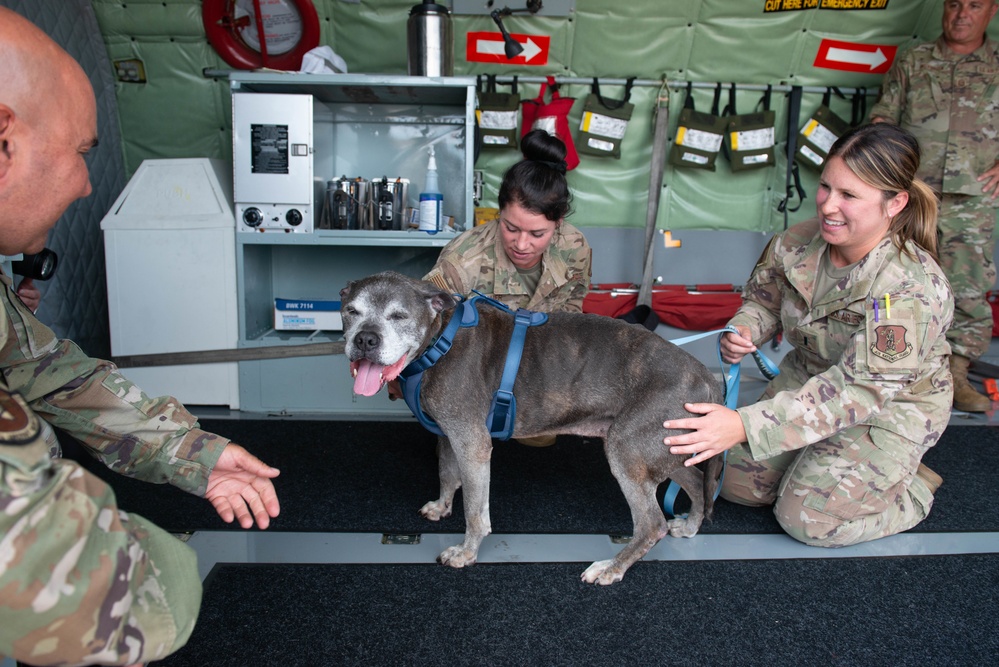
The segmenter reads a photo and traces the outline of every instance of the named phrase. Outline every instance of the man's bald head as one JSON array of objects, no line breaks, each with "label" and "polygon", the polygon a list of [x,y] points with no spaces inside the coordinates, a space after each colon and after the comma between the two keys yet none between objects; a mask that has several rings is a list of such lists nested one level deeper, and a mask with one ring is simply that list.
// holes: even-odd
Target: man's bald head
[{"label": "man's bald head", "polygon": [[72,201],[89,195],[91,188],[84,156],[96,143],[96,106],[90,81],[77,62],[34,24],[11,10],[0,7],[0,108],[0,254],[36,253],[44,248],[48,233]]},{"label": "man's bald head", "polygon": [[5,65],[0,70],[0,104],[8,105],[19,115],[30,121],[44,121],[45,109],[51,107],[53,100],[60,100],[60,91],[77,87],[86,76],[79,64],[47,35],[30,21],[13,11],[0,6],[0,61]]}]

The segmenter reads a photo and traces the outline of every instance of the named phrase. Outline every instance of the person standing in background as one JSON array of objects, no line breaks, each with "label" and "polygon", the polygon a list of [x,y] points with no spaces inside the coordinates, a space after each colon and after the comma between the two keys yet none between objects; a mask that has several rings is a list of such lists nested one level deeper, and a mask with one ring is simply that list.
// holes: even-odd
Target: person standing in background
[{"label": "person standing in background", "polygon": [[995,0],[944,0],[942,34],[936,41],[918,45],[897,60],[883,81],[880,99],[871,110],[871,121],[895,123],[915,135],[923,156],[918,176],[930,185],[940,199],[938,225],[939,261],[953,289],[955,304],[954,323],[946,335],[952,347],[950,366],[954,379],[954,409],[969,412],[983,412],[991,408],[991,400],[974,389],[967,380],[970,362],[981,357],[988,349],[993,327],[993,315],[985,295],[995,284],[996,272],[993,260],[997,197],[999,188],[999,45],[986,36],[987,27],[999,8]]}]

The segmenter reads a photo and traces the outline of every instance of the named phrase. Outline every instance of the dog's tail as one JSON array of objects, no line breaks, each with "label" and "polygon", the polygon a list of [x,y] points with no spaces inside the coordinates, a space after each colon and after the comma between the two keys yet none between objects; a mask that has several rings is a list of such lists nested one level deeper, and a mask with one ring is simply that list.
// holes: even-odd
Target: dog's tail
[{"label": "dog's tail", "polygon": [[704,469],[704,483],[705,518],[710,520],[712,517],[716,493],[721,483],[721,479],[725,464],[723,455],[715,455],[706,462]]}]

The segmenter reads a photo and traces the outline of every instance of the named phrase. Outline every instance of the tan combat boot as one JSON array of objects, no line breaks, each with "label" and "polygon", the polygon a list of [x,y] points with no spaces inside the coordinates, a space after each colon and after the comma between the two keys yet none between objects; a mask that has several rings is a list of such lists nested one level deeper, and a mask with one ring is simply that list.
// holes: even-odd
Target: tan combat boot
[{"label": "tan combat boot", "polygon": [[942,477],[938,474],[930,469],[925,464],[920,463],[917,469],[917,475],[924,483],[930,491],[931,493],[935,494],[943,482]]},{"label": "tan combat boot", "polygon": [[953,377],[954,387],[953,408],[959,411],[981,413],[991,409],[992,405],[991,400],[986,396],[976,391],[968,382],[968,371],[970,360],[966,357],[951,354],[950,361],[950,367]]}]

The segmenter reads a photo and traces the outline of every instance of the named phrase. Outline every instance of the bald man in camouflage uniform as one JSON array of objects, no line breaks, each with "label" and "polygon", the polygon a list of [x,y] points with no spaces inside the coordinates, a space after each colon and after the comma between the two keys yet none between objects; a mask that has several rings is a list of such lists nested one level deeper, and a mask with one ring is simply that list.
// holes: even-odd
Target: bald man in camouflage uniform
[{"label": "bald man in camouflage uniform", "polygon": [[[57,339],[14,292],[11,279],[0,271],[0,653],[37,666],[73,664],[131,664],[163,658],[186,643],[196,620],[202,595],[194,550],[141,517],[120,511],[110,487],[75,463],[62,458],[53,425],[77,439],[94,455],[118,473],[156,483],[168,483],[209,500],[223,520],[265,528],[280,509],[271,479],[279,473],[239,446],[199,428],[195,418],[175,398],[149,398],[108,362],[87,357],[73,342]],[[36,253],[43,249],[48,233],[71,202],[91,193],[85,155],[97,142],[96,102],[88,78],[78,64],[39,29],[12,11],[0,7],[0,206],[0,254]]]},{"label": "bald man in camouflage uniform", "polygon": [[[738,409],[749,443],[730,448],[722,497],[744,505],[775,505],[775,514],[788,534],[805,543],[820,546],[845,546],[905,531],[928,516],[938,478],[930,483],[916,473],[925,452],[938,441],[949,421],[952,393],[947,364],[949,348],[944,335],[952,320],[953,304],[948,282],[926,252],[910,243],[915,260],[900,252],[887,237],[860,264],[814,305],[812,296],[826,244],[819,234],[817,221],[811,220],[792,227],[769,244],[744,291],[744,304],[728,325],[747,328],[753,341],[769,341],[780,325],[794,349],[780,362],[780,374],[771,381],[759,402]],[[882,302],[877,317],[868,294],[890,294],[890,316]]]},{"label": "bald man in camouflage uniform", "polygon": [[494,220],[465,232],[448,244],[441,253],[435,266],[424,278],[447,290],[469,296],[474,289],[515,309],[519,308],[547,312],[582,312],[583,299],[589,290],[591,250],[582,233],[576,228],[565,222],[560,223],[551,243],[545,251],[542,260],[542,270],[536,288],[532,289],[504,251],[499,232],[499,220]]},{"label": "bald man in camouflage uniform", "polygon": [[955,299],[955,321],[947,335],[953,350],[951,365],[955,383],[954,408],[979,413],[990,409],[992,401],[972,388],[967,379],[969,363],[987,352],[992,333],[993,315],[985,296],[995,283],[996,272],[993,260],[996,195],[999,191],[999,45],[985,36],[987,25],[998,9],[994,0],[944,0],[943,35],[934,42],[917,45],[896,62],[884,80],[880,100],[871,110],[871,120],[897,123],[917,137],[923,156],[918,176],[928,183],[941,198],[938,222],[940,263],[951,283]]}]

